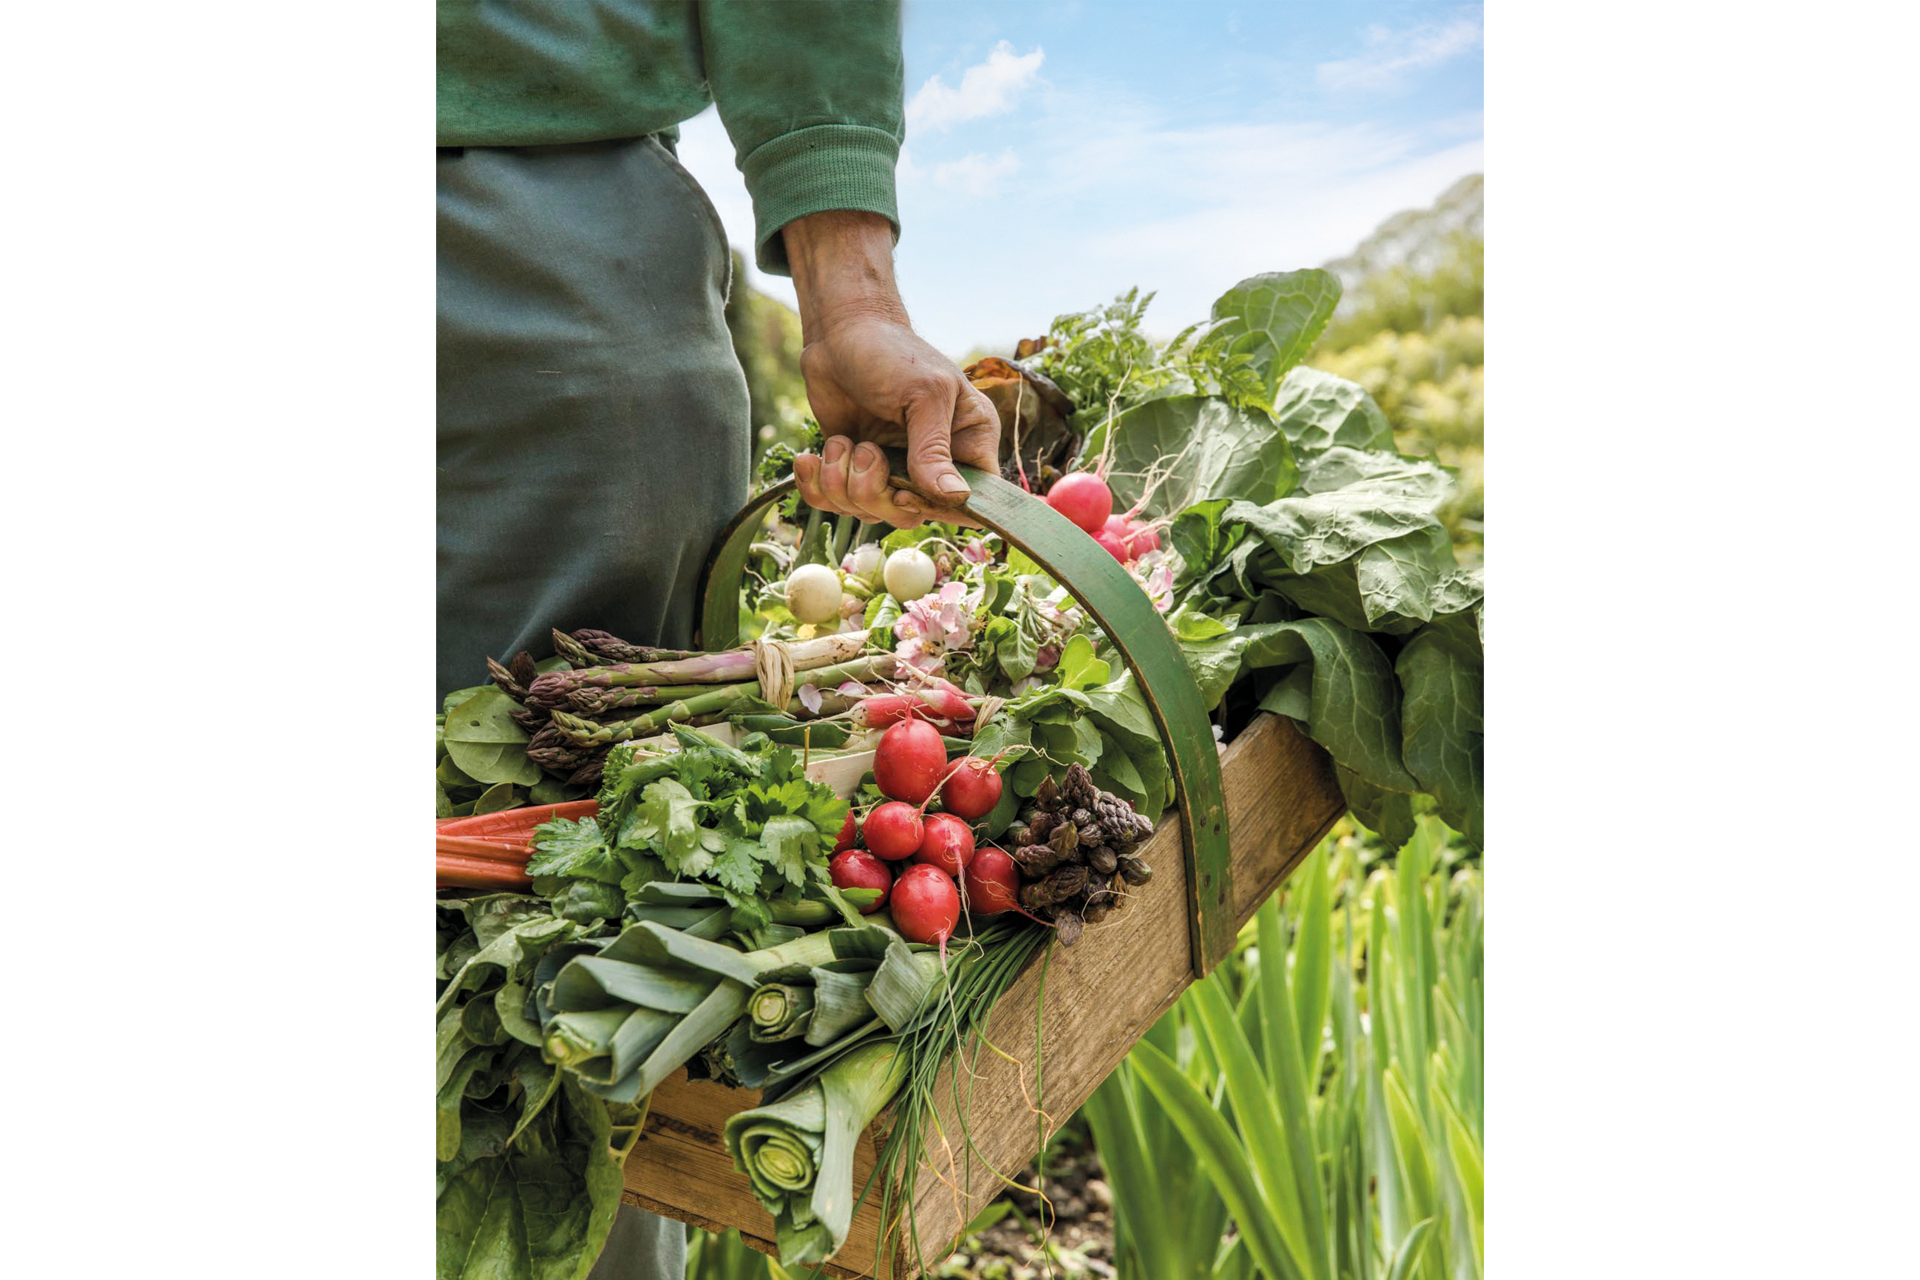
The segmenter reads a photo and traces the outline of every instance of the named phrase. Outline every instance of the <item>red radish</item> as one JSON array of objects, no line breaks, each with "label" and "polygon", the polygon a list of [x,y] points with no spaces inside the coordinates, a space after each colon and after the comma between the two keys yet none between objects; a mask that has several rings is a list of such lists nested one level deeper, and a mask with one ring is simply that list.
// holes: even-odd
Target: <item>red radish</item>
[{"label": "red radish", "polygon": [[1051,487],[1046,495],[1047,503],[1077,526],[1093,535],[1099,533],[1112,512],[1113,496],[1105,482],[1092,472],[1080,471],[1065,475]]},{"label": "red radish", "polygon": [[979,848],[965,869],[964,879],[967,909],[973,914],[993,915],[1018,907],[1019,874],[1010,854],[996,846],[988,845]]},{"label": "red radish", "polygon": [[857,726],[867,728],[886,728],[909,718],[925,720],[936,725],[950,727],[969,722],[974,718],[974,709],[963,692],[941,680],[946,689],[933,688],[914,693],[876,695],[860,700],[851,717]]},{"label": "red radish", "polygon": [[889,799],[923,805],[938,786],[947,771],[946,750],[940,734],[934,727],[918,719],[906,719],[887,729],[876,748],[874,767],[876,786]]},{"label": "red radish", "polygon": [[837,836],[833,849],[834,855],[856,847],[857,819],[851,808]]},{"label": "red radish", "polygon": [[1146,523],[1131,522],[1125,540],[1130,559],[1136,559],[1145,554],[1159,549],[1160,543],[1157,532]]},{"label": "red radish", "polygon": [[924,837],[924,823],[914,805],[899,801],[891,801],[875,806],[868,814],[863,825],[863,833],[867,849],[884,859],[895,861],[910,857],[917,851]]},{"label": "red radish", "polygon": [[968,756],[958,760],[941,789],[942,804],[947,811],[970,821],[986,817],[998,804],[1002,795],[1003,781],[989,760]]},{"label": "red radish", "polygon": [[938,943],[942,949],[957,924],[960,910],[959,892],[953,879],[930,864],[916,864],[904,870],[894,885],[890,897],[891,915],[902,936],[915,943]]},{"label": "red radish", "polygon": [[1126,543],[1122,539],[1103,529],[1094,536],[1094,540],[1102,547],[1110,552],[1116,560],[1125,563],[1131,559]]},{"label": "red radish", "polygon": [[950,813],[935,813],[924,818],[924,837],[914,856],[918,862],[936,867],[949,876],[959,876],[973,856],[975,843],[971,829],[963,819]]},{"label": "red radish", "polygon": [[940,714],[957,721],[966,721],[974,718],[975,710],[965,691],[947,680],[931,675],[919,674],[913,688],[913,693]]},{"label": "red radish", "polygon": [[839,889],[878,889],[881,896],[870,905],[860,908],[861,914],[871,914],[886,903],[893,883],[893,876],[885,864],[868,851],[850,848],[834,856],[829,863],[829,872],[833,884]]},{"label": "red radish", "polygon": [[1112,534],[1124,541],[1130,536],[1132,529],[1132,522],[1124,514],[1116,514],[1109,517],[1104,523],[1102,527],[1104,531]]}]

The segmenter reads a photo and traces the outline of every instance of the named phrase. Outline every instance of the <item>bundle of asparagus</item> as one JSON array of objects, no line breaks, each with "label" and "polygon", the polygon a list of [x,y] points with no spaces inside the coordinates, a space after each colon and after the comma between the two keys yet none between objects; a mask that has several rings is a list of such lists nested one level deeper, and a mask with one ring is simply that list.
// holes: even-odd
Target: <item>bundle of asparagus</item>
[{"label": "bundle of asparagus", "polygon": [[[575,786],[599,783],[609,745],[662,732],[672,723],[706,724],[744,712],[769,709],[767,698],[782,695],[762,689],[755,652],[750,647],[713,653],[636,646],[598,629],[551,632],[555,651],[573,669],[540,672],[531,654],[519,653],[509,665],[490,658],[486,662],[493,682],[518,704],[511,713],[514,722],[531,735],[526,754],[535,765]],[[861,655],[865,632],[825,636],[788,645],[783,652],[793,672],[808,672],[807,681],[827,691],[847,681],[862,681],[889,676],[895,663],[891,654]],[[824,691],[819,706],[810,708],[791,695],[777,710],[796,716],[834,715],[851,707],[852,699]]]}]

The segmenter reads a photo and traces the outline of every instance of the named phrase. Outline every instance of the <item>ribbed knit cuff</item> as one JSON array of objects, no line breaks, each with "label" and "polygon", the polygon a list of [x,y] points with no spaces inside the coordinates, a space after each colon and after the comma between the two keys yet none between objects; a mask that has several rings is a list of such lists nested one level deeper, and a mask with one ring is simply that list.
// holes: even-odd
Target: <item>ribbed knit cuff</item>
[{"label": "ribbed knit cuff", "polygon": [[834,209],[878,213],[889,219],[897,243],[899,232],[894,177],[899,142],[885,130],[857,125],[833,124],[807,127],[779,136],[757,148],[742,165],[756,217],[756,262],[762,271],[783,277],[791,274],[780,229],[797,218]]}]

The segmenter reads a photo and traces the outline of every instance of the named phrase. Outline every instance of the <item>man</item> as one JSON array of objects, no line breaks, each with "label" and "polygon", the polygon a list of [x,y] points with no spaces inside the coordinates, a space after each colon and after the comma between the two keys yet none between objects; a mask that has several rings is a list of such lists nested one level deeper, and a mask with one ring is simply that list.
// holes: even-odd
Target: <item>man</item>
[{"label": "man", "polygon": [[[795,460],[801,492],[810,505],[908,527],[935,513],[913,495],[891,496],[878,444],[907,444],[914,481],[956,504],[968,491],[951,462],[996,467],[999,425],[993,406],[911,329],[892,277],[891,246],[898,231],[893,176],[903,127],[898,0],[565,0],[560,4],[441,0],[438,9],[438,678],[442,692],[475,683],[485,657],[544,650],[549,627],[598,626],[643,644],[685,646],[691,635],[696,577],[717,533],[746,497],[750,452],[747,390],[722,317],[731,257],[714,208],[673,154],[678,124],[716,103],[754,203],[756,263],[794,279],[803,324],[802,374],[826,438],[820,454]],[[683,1232],[625,1206],[593,1275],[678,1279],[684,1268]]]}]

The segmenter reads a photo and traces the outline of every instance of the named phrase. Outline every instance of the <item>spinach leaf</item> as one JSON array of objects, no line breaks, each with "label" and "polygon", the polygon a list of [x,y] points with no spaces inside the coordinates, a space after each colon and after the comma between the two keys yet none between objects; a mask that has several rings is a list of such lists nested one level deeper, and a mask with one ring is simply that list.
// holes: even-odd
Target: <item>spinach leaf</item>
[{"label": "spinach leaf", "polygon": [[471,779],[486,784],[511,783],[528,787],[541,780],[541,769],[526,758],[526,747],[531,737],[512,720],[510,713],[515,705],[506,692],[490,685],[449,711],[444,729],[444,743],[454,764]]},{"label": "spinach leaf", "polygon": [[563,1073],[559,1094],[552,1104],[543,1106],[509,1146],[502,1139],[512,1128],[509,1117],[488,1115],[484,1124],[466,1124],[452,1169],[443,1168],[436,1218],[437,1280],[579,1280],[591,1269],[608,1235],[620,1199],[621,1175],[608,1146],[611,1129],[605,1106]]}]

